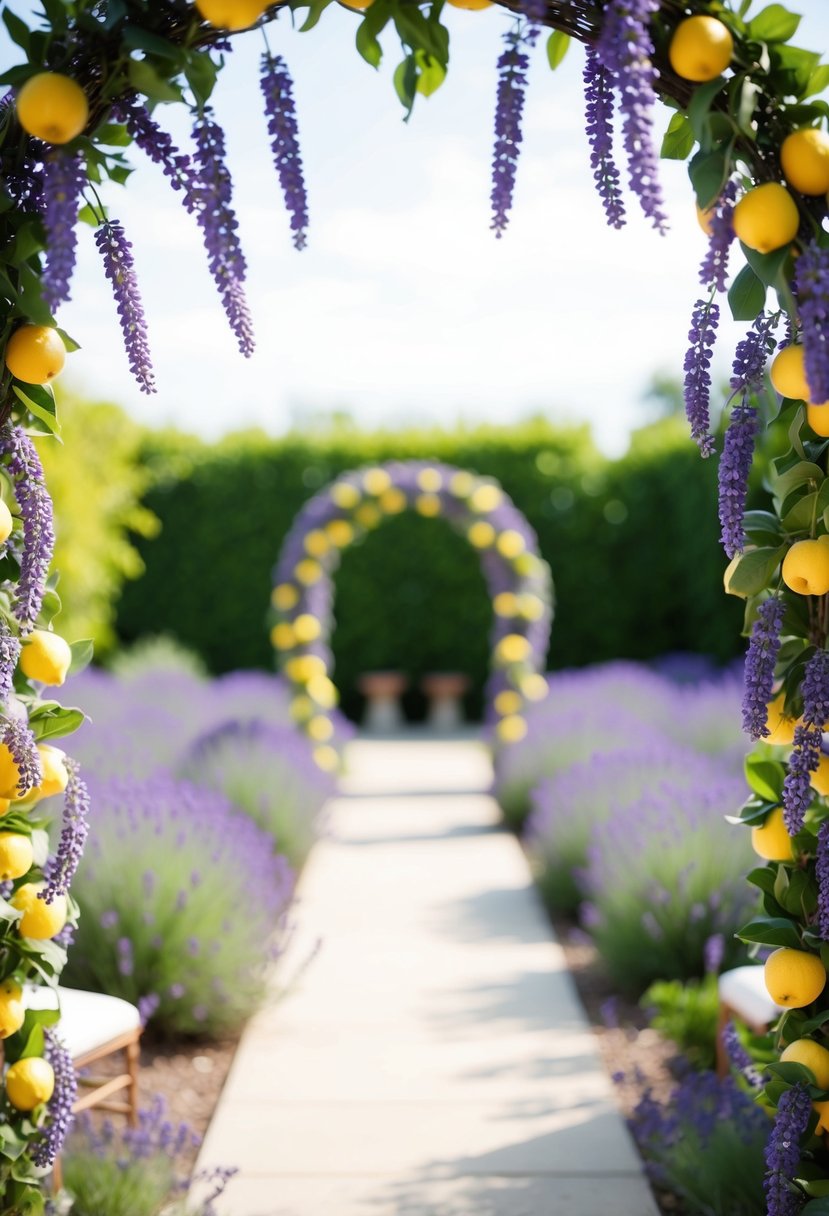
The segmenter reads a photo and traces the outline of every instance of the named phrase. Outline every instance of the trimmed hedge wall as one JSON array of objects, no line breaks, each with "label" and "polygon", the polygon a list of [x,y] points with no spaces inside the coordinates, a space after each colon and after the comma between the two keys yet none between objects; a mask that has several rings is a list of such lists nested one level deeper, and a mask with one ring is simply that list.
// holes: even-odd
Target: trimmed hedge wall
[{"label": "trimmed hedge wall", "polygon": [[[715,461],[702,461],[679,420],[671,419],[639,432],[625,457],[611,462],[597,454],[586,429],[561,429],[541,420],[506,428],[391,434],[336,430],[322,436],[269,439],[258,433],[232,437],[213,447],[194,445],[180,436],[150,436],[146,456],[158,477],[145,502],[163,523],[158,539],[138,542],[147,572],[124,590],[116,621],[120,638],[127,643],[146,633],[169,632],[203,655],[213,671],[273,665],[265,624],[272,567],[293,516],[308,497],[340,472],[387,458],[435,458],[497,478],[537,531],[541,549],[553,569],[557,602],[549,666],[571,666],[616,657],[648,658],[678,650],[695,650],[725,661],[739,651],[742,604],[722,594],[724,558],[717,541]],[[427,670],[459,670],[471,675],[478,695],[486,673],[490,611],[475,553],[441,521],[406,515],[389,521],[345,554],[337,580],[336,676],[347,711],[359,709],[356,680],[362,671],[398,667],[408,672],[414,687]],[[414,694],[409,711],[420,709]]]}]

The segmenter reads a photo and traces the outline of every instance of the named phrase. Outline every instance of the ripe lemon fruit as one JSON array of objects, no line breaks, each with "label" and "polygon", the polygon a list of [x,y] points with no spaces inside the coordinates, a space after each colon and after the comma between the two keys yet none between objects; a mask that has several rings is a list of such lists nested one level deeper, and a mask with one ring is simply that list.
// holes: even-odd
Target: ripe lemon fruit
[{"label": "ripe lemon fruit", "polygon": [[813,196],[824,194],[829,190],[829,137],[821,130],[813,128],[804,128],[791,133],[784,140],[780,150],[781,163],[786,180],[797,190],[806,195]]},{"label": "ripe lemon fruit", "polygon": [[704,209],[700,207],[698,203],[695,204],[697,222],[704,233],[708,236],[712,236],[712,221],[716,213],[716,206],[712,205]]},{"label": "ripe lemon fruit", "polygon": [[818,404],[807,403],[807,421],[812,430],[820,437],[829,437],[829,402]]},{"label": "ripe lemon fruit", "polygon": [[379,503],[380,507],[383,512],[390,515],[398,514],[405,510],[407,503],[406,495],[403,491],[396,487],[392,487],[380,494]]},{"label": "ripe lemon fruit", "polygon": [[334,726],[330,719],[322,715],[316,715],[307,722],[306,727],[307,734],[314,742],[321,743],[326,743],[330,740],[334,733]]},{"label": "ripe lemon fruit", "polygon": [[65,926],[67,915],[67,903],[65,895],[57,895],[50,904],[39,898],[39,893],[43,888],[44,884],[29,883],[22,886],[12,895],[10,903],[24,914],[17,924],[20,935],[36,940],[48,940],[54,938]]},{"label": "ripe lemon fruit", "polygon": [[479,11],[492,6],[493,0],[447,0],[454,7],[470,11]]},{"label": "ripe lemon fruit", "polygon": [[274,606],[281,611],[289,611],[297,605],[299,598],[299,592],[296,586],[290,583],[283,583],[274,587],[271,598]]},{"label": "ripe lemon fruit", "polygon": [[485,483],[478,486],[469,497],[469,506],[475,513],[484,513],[492,511],[499,506],[503,498],[503,494],[499,487],[489,483]]},{"label": "ripe lemon fruit", "polygon": [[767,706],[767,719],[766,724],[770,732],[765,741],[776,746],[790,746],[794,741],[794,728],[799,724],[799,720],[786,716],[784,712],[785,698],[785,693],[779,692]]},{"label": "ripe lemon fruit", "polygon": [[517,692],[513,690],[503,690],[495,696],[493,704],[496,713],[502,716],[508,716],[518,714],[522,708],[523,702],[521,695]]},{"label": "ripe lemon fruit", "polygon": [[534,621],[539,620],[543,617],[545,610],[544,602],[537,596],[531,593],[523,593],[519,598],[519,608],[521,616],[528,620]]},{"label": "ripe lemon fruit", "polygon": [[354,531],[352,526],[347,520],[335,519],[326,525],[326,533],[332,545],[338,548],[343,548],[349,545],[354,539]]},{"label": "ripe lemon fruit", "polygon": [[317,582],[322,577],[323,571],[318,561],[311,558],[306,558],[300,560],[297,564],[294,571],[295,576],[300,583],[305,586],[310,586]]},{"label": "ripe lemon fruit", "polygon": [[278,622],[271,630],[270,637],[272,645],[279,650],[288,650],[293,648],[295,644],[295,637],[293,627],[288,622]]},{"label": "ripe lemon fruit", "polygon": [[766,961],[764,975],[767,990],[775,1003],[786,1008],[800,1008],[810,1005],[822,992],[826,982],[826,971],[818,956],[804,951],[783,947],[774,951]]},{"label": "ripe lemon fruit", "polygon": [[821,753],[817,769],[810,774],[810,778],[811,784],[817,793],[824,797],[829,797],[829,755]]},{"label": "ripe lemon fruit", "polygon": [[25,383],[43,385],[55,378],[62,370],[65,362],[66,352],[64,344],[56,329],[46,326],[25,323],[17,328],[7,343],[5,354],[5,363],[12,376]]},{"label": "ripe lemon fruit", "polygon": [[829,1099],[822,1101],[817,1101],[812,1104],[813,1108],[817,1113],[819,1117],[817,1126],[815,1130],[816,1134],[825,1133],[829,1133]]},{"label": "ripe lemon fruit", "polygon": [[13,517],[8,507],[4,501],[0,498],[0,544],[4,544],[10,535],[13,529]]},{"label": "ripe lemon fruit", "polygon": [[355,518],[360,525],[366,529],[369,530],[377,526],[381,520],[381,512],[376,504],[368,502],[364,502],[355,510]]},{"label": "ripe lemon fruit", "polygon": [[321,623],[316,617],[309,613],[302,613],[295,618],[293,622],[293,632],[297,642],[301,644],[307,644],[317,639],[321,633]]},{"label": "ripe lemon fruit", "polygon": [[755,852],[762,858],[772,861],[791,861],[793,857],[792,839],[786,829],[782,807],[777,807],[770,813],[762,824],[753,826],[751,832],[751,842]]},{"label": "ripe lemon fruit", "polygon": [[20,667],[26,677],[49,686],[62,686],[72,663],[72,653],[69,644],[59,635],[51,631],[35,629],[24,639],[20,662]]},{"label": "ripe lemon fruit", "polygon": [[501,742],[510,743],[516,743],[522,740],[527,734],[527,724],[524,718],[517,714],[504,716],[496,725],[496,735]]},{"label": "ripe lemon fruit", "polygon": [[326,744],[313,748],[313,759],[320,769],[326,772],[334,772],[339,768],[340,762],[338,753],[334,747]]},{"label": "ripe lemon fruit", "polygon": [[437,495],[429,493],[424,493],[416,496],[414,504],[417,513],[428,518],[433,518],[439,516],[441,511],[441,504],[440,499]]},{"label": "ripe lemon fruit", "polygon": [[801,1064],[808,1068],[814,1075],[817,1086],[824,1090],[829,1089],[829,1050],[811,1039],[805,1038],[793,1042],[787,1046],[781,1055],[780,1060],[785,1063],[791,1062]]},{"label": "ripe lemon fruit", "polygon": [[328,538],[324,531],[317,529],[313,529],[307,534],[304,540],[304,547],[307,553],[312,557],[318,558],[326,555],[329,551],[331,546]]},{"label": "ripe lemon fruit", "polygon": [[544,676],[537,673],[532,673],[523,678],[520,682],[521,691],[527,700],[536,702],[545,699],[549,692],[549,686]]},{"label": "ripe lemon fruit", "polygon": [[770,368],[770,377],[774,387],[783,397],[806,401],[810,398],[804,363],[804,348],[800,345],[791,345],[786,347],[775,356]]},{"label": "ripe lemon fruit", "polygon": [[355,507],[361,498],[360,491],[351,482],[343,482],[335,484],[331,489],[330,494],[332,500],[336,506],[347,510]]},{"label": "ripe lemon fruit", "polygon": [[12,1106],[21,1111],[28,1112],[33,1110],[38,1106],[49,1101],[54,1091],[55,1079],[52,1067],[43,1057],[30,1057],[18,1061],[9,1068],[5,1080],[7,1098]]},{"label": "ripe lemon fruit", "polygon": [[529,640],[521,634],[507,634],[496,644],[494,655],[496,661],[507,664],[522,662],[530,655],[531,647]]},{"label": "ripe lemon fruit", "polygon": [[12,979],[6,979],[0,985],[0,1039],[4,1039],[17,1032],[22,1025],[25,1017],[25,1008],[22,997],[22,987]]},{"label": "ripe lemon fruit", "polygon": [[733,212],[733,225],[736,236],[748,247],[761,253],[769,253],[791,242],[797,234],[800,222],[798,209],[792,197],[784,186],[776,182],[768,182],[749,190],[737,203]]},{"label": "ripe lemon fruit", "polygon": [[386,470],[379,468],[371,468],[365,472],[362,479],[364,487],[367,493],[373,496],[378,496],[391,487],[392,481],[390,476]]},{"label": "ripe lemon fruit", "polygon": [[509,560],[516,558],[526,550],[526,542],[523,536],[517,531],[513,529],[508,529],[500,533],[496,541],[496,549],[501,555]]},{"label": "ripe lemon fruit", "polygon": [[474,488],[475,480],[471,473],[462,470],[452,475],[449,485],[450,492],[455,496],[462,499],[468,497]]},{"label": "ripe lemon fruit", "polygon": [[248,28],[263,14],[271,0],[222,0],[196,0],[196,7],[202,17],[215,27],[234,31]]},{"label": "ripe lemon fruit", "polygon": [[29,134],[50,144],[65,144],[80,134],[87,124],[89,113],[87,98],[82,88],[71,78],[61,74],[50,72],[42,72],[33,76],[21,87],[16,100],[17,117],[24,130]]},{"label": "ripe lemon fruit", "polygon": [[443,482],[443,478],[440,472],[434,468],[423,468],[417,475],[417,483],[420,489],[428,493],[436,493],[442,488]]},{"label": "ripe lemon fruit", "polygon": [[485,521],[478,521],[469,528],[467,535],[470,542],[474,548],[483,549],[490,547],[495,540],[496,535],[495,530],[491,524]]},{"label": "ripe lemon fruit", "polygon": [[68,783],[68,771],[65,765],[66,754],[60,749],[48,744],[38,744],[38,750],[42,773],[42,778],[39,784],[26,792],[21,801],[27,803],[54,796],[65,791]]},{"label": "ripe lemon fruit", "polygon": [[20,771],[8,746],[4,743],[0,743],[0,797],[11,800],[17,798],[20,779]]},{"label": "ripe lemon fruit", "polygon": [[284,670],[289,679],[297,683],[303,684],[308,682],[313,676],[327,673],[325,661],[319,656],[310,654],[296,656],[290,659],[285,663]]},{"label": "ripe lemon fruit", "polygon": [[493,609],[496,615],[504,617],[513,617],[519,614],[519,600],[517,595],[512,592],[500,592],[493,598]]},{"label": "ripe lemon fruit", "polygon": [[703,14],[684,19],[677,27],[670,42],[669,53],[670,63],[677,75],[684,79],[695,82],[705,82],[715,79],[729,66],[733,55],[734,45],[730,30],[718,19]]},{"label": "ripe lemon fruit", "polygon": [[0,837],[0,881],[11,881],[26,875],[31,868],[34,860],[32,845],[29,837],[19,833],[9,832],[1,832]]},{"label": "ripe lemon fruit", "polygon": [[784,557],[781,570],[783,580],[789,589],[800,595],[823,595],[829,592],[829,544],[819,539],[807,539],[793,544]]}]

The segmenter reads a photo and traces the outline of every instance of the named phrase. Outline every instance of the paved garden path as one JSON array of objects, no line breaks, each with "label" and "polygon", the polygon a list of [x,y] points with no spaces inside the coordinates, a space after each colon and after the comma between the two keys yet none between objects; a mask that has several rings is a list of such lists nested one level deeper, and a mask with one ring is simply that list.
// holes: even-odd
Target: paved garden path
[{"label": "paved garden path", "polygon": [[349,772],[331,809],[330,837],[317,845],[302,878],[295,939],[275,978],[291,988],[249,1023],[203,1149],[201,1164],[235,1164],[242,1173],[228,1190],[221,1216],[652,1216],[655,1208],[562,957],[531,886],[525,859],[513,837],[499,829],[498,810],[486,792],[491,776],[487,754],[474,740],[438,742],[416,737],[409,741],[358,740],[349,747]]}]

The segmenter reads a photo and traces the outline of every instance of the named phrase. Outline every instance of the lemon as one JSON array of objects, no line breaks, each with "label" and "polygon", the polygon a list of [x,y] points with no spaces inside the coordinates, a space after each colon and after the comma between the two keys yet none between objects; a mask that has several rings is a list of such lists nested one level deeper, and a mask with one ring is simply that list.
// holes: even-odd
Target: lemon
[{"label": "lemon", "polygon": [[705,82],[717,78],[730,64],[734,49],[733,38],[727,26],[716,18],[704,15],[697,15],[685,19],[678,25],[671,40],[669,51],[670,63],[677,75],[684,79],[695,82]]},{"label": "lemon", "polygon": [[335,505],[346,510],[351,509],[357,505],[361,498],[360,492],[356,486],[349,482],[340,482],[332,486],[330,493],[331,498]]},{"label": "lemon", "polygon": [[239,30],[248,28],[263,14],[270,0],[196,0],[196,7],[202,17],[215,27],[230,30]]},{"label": "lemon", "polygon": [[305,683],[316,675],[325,674],[326,670],[325,662],[319,655],[298,655],[285,662],[284,670],[289,679],[297,683]]},{"label": "lemon", "polygon": [[307,683],[306,690],[309,698],[323,709],[333,709],[337,703],[338,696],[335,684],[326,675],[318,674],[311,677]]},{"label": "lemon", "polygon": [[13,518],[10,510],[4,501],[0,498],[0,544],[5,543],[13,529]]},{"label": "lemon", "polygon": [[777,354],[771,364],[770,377],[774,388],[785,398],[807,401],[810,397],[804,362],[804,348],[800,345],[791,345],[786,347]]},{"label": "lemon", "polygon": [[703,232],[708,236],[712,236],[712,221],[716,213],[716,203],[704,209],[695,203],[697,221]]},{"label": "lemon", "polygon": [[22,987],[12,979],[6,979],[0,985],[0,1039],[4,1039],[17,1032],[22,1026],[25,1016],[25,1008],[22,997]]},{"label": "lemon", "polygon": [[49,686],[61,686],[64,682],[72,662],[72,653],[69,644],[59,635],[50,631],[35,629],[24,639],[20,662],[20,667],[26,677]]},{"label": "lemon", "polygon": [[521,691],[527,700],[536,702],[545,699],[549,692],[549,686],[544,676],[537,673],[532,673],[523,678],[520,682]]},{"label": "lemon", "polygon": [[508,529],[501,533],[496,540],[496,548],[501,555],[508,559],[513,559],[519,556],[526,548],[526,543],[524,537],[516,530]]},{"label": "lemon", "polygon": [[306,723],[306,730],[309,736],[314,742],[325,743],[329,741],[334,733],[334,727],[330,719],[322,715],[315,715]]},{"label": "lemon", "polygon": [[317,639],[321,633],[321,623],[316,617],[309,613],[304,613],[297,616],[293,622],[293,631],[297,642],[301,644],[307,644]]},{"label": "lemon", "polygon": [[362,477],[363,485],[367,493],[373,496],[378,496],[390,487],[392,483],[391,478],[386,470],[379,468],[373,468],[367,470]]},{"label": "lemon", "polygon": [[776,950],[770,955],[765,964],[765,983],[770,996],[775,1003],[786,1008],[800,1008],[810,1005],[822,992],[826,982],[826,971],[818,956],[804,951],[784,947]]},{"label": "lemon", "polygon": [[510,664],[524,661],[530,655],[531,645],[527,638],[519,634],[509,634],[500,639],[495,648],[494,655],[496,662]]},{"label": "lemon", "polygon": [[0,835],[0,881],[11,881],[26,875],[31,868],[33,863],[33,851],[30,839],[26,836],[19,833],[3,832]]},{"label": "lemon", "polygon": [[429,493],[435,493],[441,489],[443,484],[443,479],[439,471],[433,468],[423,468],[417,475],[417,484],[422,491]]},{"label": "lemon", "polygon": [[500,488],[490,483],[482,483],[469,495],[469,507],[477,513],[484,513],[492,511],[499,506],[503,499],[503,494]]},{"label": "lemon", "polygon": [[791,242],[797,234],[800,222],[798,209],[792,197],[784,186],[776,182],[769,182],[750,189],[736,204],[733,214],[733,225],[736,236],[748,247],[762,253],[769,253]]},{"label": "lemon", "polygon": [[379,504],[382,511],[387,514],[391,515],[398,514],[405,510],[407,505],[407,501],[405,493],[397,487],[391,487],[382,493],[379,498]]},{"label": "lemon", "polygon": [[786,137],[781,146],[780,153],[781,164],[787,181],[795,189],[808,196],[816,196],[829,192],[829,137],[821,130],[813,128],[805,128],[793,132]]},{"label": "lemon", "polygon": [[20,771],[6,743],[0,743],[0,796],[4,799],[13,799],[17,796],[20,779]]},{"label": "lemon", "polygon": [[440,515],[441,509],[441,505],[440,498],[434,494],[425,493],[417,496],[414,503],[416,512],[425,517],[436,517]]},{"label": "lemon", "polygon": [[519,601],[518,596],[511,592],[501,592],[496,595],[493,601],[493,609],[496,615],[504,617],[512,617],[518,615],[519,609]]},{"label": "lemon", "polygon": [[491,6],[494,0],[447,0],[454,7],[470,11],[480,11]]},{"label": "lemon", "polygon": [[294,584],[288,583],[283,583],[274,587],[272,594],[272,603],[279,611],[289,611],[297,605],[299,598],[299,590]]},{"label": "lemon", "polygon": [[519,598],[519,607],[520,615],[526,619],[532,621],[540,620],[543,616],[545,611],[545,606],[543,600],[539,597],[531,593],[523,593]]},{"label": "lemon", "polygon": [[768,815],[763,823],[753,826],[751,832],[751,843],[756,853],[764,859],[774,861],[789,861],[793,860],[792,840],[786,829],[782,807],[777,807]]},{"label": "lemon", "polygon": [[767,706],[767,720],[766,724],[770,732],[766,739],[768,743],[778,746],[790,746],[794,741],[794,728],[799,724],[799,720],[786,716],[784,712],[785,698],[785,692],[779,692]]},{"label": "lemon", "polygon": [[503,717],[496,726],[496,735],[499,740],[506,743],[515,743],[520,741],[527,735],[527,725],[525,719],[519,715],[514,714]]},{"label": "lemon", "polygon": [[807,403],[807,421],[812,430],[820,437],[829,437],[829,403],[817,404]]},{"label": "lemon", "polygon": [[348,521],[340,519],[335,519],[326,524],[326,533],[332,545],[338,548],[343,548],[349,545],[354,539],[354,530],[352,526]]},{"label": "lemon", "polygon": [[55,937],[65,926],[67,915],[67,904],[65,895],[57,895],[50,904],[39,898],[39,893],[45,885],[30,883],[22,886],[12,895],[10,903],[24,914],[17,924],[21,936],[37,940],[48,940]]},{"label": "lemon", "polygon": [[822,595],[829,592],[829,537],[824,536],[816,539],[808,539],[796,542],[789,549],[784,557],[781,569],[782,578],[790,590],[802,595]]},{"label": "lemon", "polygon": [[473,490],[475,485],[475,479],[471,473],[462,470],[452,475],[449,485],[450,491],[455,497],[462,498],[467,498]]},{"label": "lemon", "polygon": [[368,530],[377,526],[381,520],[381,513],[376,504],[368,502],[365,502],[358,507],[355,512],[355,518],[360,525]]},{"label": "lemon", "polygon": [[320,769],[327,772],[335,772],[339,767],[339,756],[335,748],[326,744],[318,746],[313,749],[313,756],[314,760]]},{"label": "lemon", "polygon": [[330,544],[329,539],[325,532],[319,529],[315,529],[308,532],[304,539],[304,547],[307,553],[312,557],[318,558],[324,556],[330,551]]},{"label": "lemon", "polygon": [[55,378],[62,371],[65,361],[66,351],[61,337],[53,327],[25,323],[16,329],[7,343],[5,354],[6,366],[13,377],[25,383],[43,385]]},{"label": "lemon", "polygon": [[824,797],[829,797],[829,756],[822,753],[819,760],[817,769],[810,773],[810,778],[811,784],[817,793]]},{"label": "lemon", "polygon": [[49,1101],[54,1091],[55,1079],[52,1067],[43,1057],[31,1057],[19,1060],[8,1069],[5,1080],[6,1093],[10,1104],[18,1110],[28,1112],[33,1110],[38,1106]]},{"label": "lemon", "polygon": [[315,711],[315,707],[309,696],[305,695],[294,697],[290,704],[289,710],[292,720],[299,722],[305,721],[313,715]]},{"label": "lemon", "polygon": [[468,538],[473,547],[480,549],[484,549],[489,547],[494,543],[496,536],[495,530],[491,524],[485,521],[478,521],[471,525],[468,531]]},{"label": "lemon", "polygon": [[322,568],[318,561],[311,558],[306,558],[300,560],[297,564],[294,571],[295,576],[299,582],[305,586],[309,586],[319,581],[322,576],[323,572]]},{"label": "lemon", "polygon": [[18,120],[27,133],[50,144],[65,144],[80,134],[86,126],[89,115],[87,98],[82,88],[71,78],[61,74],[50,72],[41,72],[31,77],[22,87],[17,95],[16,106]]},{"label": "lemon", "polygon": [[495,710],[497,714],[504,716],[514,715],[519,713],[522,707],[523,701],[521,695],[517,692],[513,690],[503,690],[495,696],[493,704]]},{"label": "lemon", "polygon": [[819,1117],[817,1126],[815,1130],[817,1134],[822,1133],[829,1133],[829,1100],[813,1102],[813,1109],[817,1112]]},{"label": "lemon", "polygon": [[781,1054],[780,1060],[784,1063],[792,1062],[804,1065],[814,1074],[817,1086],[824,1090],[829,1089],[829,1050],[811,1039],[805,1038],[790,1043]]},{"label": "lemon", "polygon": [[296,641],[293,628],[288,622],[280,622],[273,626],[270,635],[271,642],[274,647],[279,650],[289,650],[293,648]]},{"label": "lemon", "polygon": [[45,744],[39,744],[37,748],[41,764],[42,776],[39,784],[26,792],[22,800],[26,803],[57,795],[65,790],[68,783],[68,771],[65,764],[66,755],[63,751],[51,745]]}]

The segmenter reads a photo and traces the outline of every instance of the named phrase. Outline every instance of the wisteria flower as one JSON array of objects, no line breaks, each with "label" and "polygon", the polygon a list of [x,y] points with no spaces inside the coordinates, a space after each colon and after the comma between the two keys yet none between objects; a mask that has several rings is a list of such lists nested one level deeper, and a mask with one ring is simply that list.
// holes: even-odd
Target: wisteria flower
[{"label": "wisteria flower", "polygon": [[583,74],[585,105],[585,124],[591,151],[590,161],[594,179],[609,225],[617,229],[625,225],[625,210],[621,192],[619,171],[613,158],[613,124],[614,102],[612,77],[593,47],[588,46]]},{"label": "wisteria flower", "polygon": [[768,736],[770,732],[767,723],[768,705],[772,697],[775,666],[781,643],[780,635],[785,614],[785,605],[780,597],[772,596],[761,604],[753,626],[744,668],[744,693],[742,709],[743,729],[755,740]]},{"label": "wisteria flower", "polygon": [[517,166],[522,142],[522,123],[529,58],[525,50],[535,41],[535,27],[520,23],[504,34],[505,49],[497,62],[498,82],[495,123],[495,142],[493,151],[491,200],[493,215],[491,227],[499,239],[508,226],[509,214],[512,208]]},{"label": "wisteria flower", "polygon": [[53,1165],[60,1153],[74,1119],[73,1110],[77,1096],[78,1082],[71,1055],[53,1031],[49,1029],[46,1033],[46,1057],[53,1069],[55,1078],[54,1092],[48,1104],[48,1119],[43,1137],[33,1151],[32,1158],[36,1167],[43,1168]]},{"label": "wisteria flower", "polygon": [[45,161],[42,202],[43,220],[47,242],[45,264],[41,282],[44,302],[52,313],[70,298],[70,284],[75,265],[77,239],[76,228],[81,197],[86,180],[86,167],[84,157],[79,153],[68,153],[57,150]]},{"label": "wisteria flower", "polygon": [[4,721],[0,737],[10,753],[19,774],[17,796],[21,798],[32,789],[41,783],[43,777],[41,761],[36,742],[26,719],[10,718]]},{"label": "wisteria flower", "polygon": [[261,57],[261,88],[264,98],[268,129],[274,161],[289,214],[295,247],[300,250],[305,247],[308,222],[308,203],[298,139],[298,129],[293,91],[293,82],[284,59],[280,56],[273,57],[267,53]]},{"label": "wisteria flower", "polygon": [[112,285],[130,368],[141,390],[149,395],[156,391],[148,340],[145,316],[134,266],[131,243],[126,239],[123,227],[116,221],[107,221],[96,230],[95,240],[104,260],[105,273]]},{"label": "wisteria flower", "polygon": [[7,425],[0,435],[0,456],[14,482],[15,493],[23,520],[23,548],[20,558],[20,572],[13,612],[23,632],[29,632],[34,626],[41,609],[46,589],[46,581],[53,554],[55,541],[52,502],[46,487],[42,466],[33,442],[20,427]]},{"label": "wisteria flower", "polygon": [[824,248],[813,241],[808,244],[795,264],[795,286],[803,333],[805,371],[812,401],[822,403],[829,400],[829,248]]},{"label": "wisteria flower", "polygon": [[703,287],[712,287],[721,293],[726,290],[729,252],[734,239],[733,216],[737,187],[735,182],[728,182],[713,208],[710,220],[709,246],[700,268],[699,279]]},{"label": "wisteria flower", "polygon": [[87,788],[80,776],[80,766],[76,760],[66,757],[63,762],[69,775],[64,797],[61,834],[56,855],[48,863],[45,870],[46,885],[38,894],[48,905],[59,895],[68,893],[70,885],[80,863],[89,829],[89,796]]},{"label": "wisteria flower", "polygon": [[691,435],[705,458],[714,452],[714,440],[710,432],[710,396],[712,380],[710,369],[719,320],[719,306],[712,301],[700,300],[695,304],[688,338],[691,345],[686,354],[684,364],[684,397],[686,413],[691,427]]},{"label": "wisteria flower", "polygon": [[802,1206],[802,1195],[791,1186],[800,1162],[800,1142],[806,1131],[812,1111],[812,1103],[807,1089],[802,1085],[797,1085],[781,1094],[774,1125],[765,1152],[767,1171],[765,1187],[769,1216],[796,1216]]},{"label": "wisteria flower", "polygon": [[829,941],[829,819],[825,819],[821,824],[818,831],[816,857],[816,875],[818,883],[818,896],[817,925],[820,935],[824,940]]},{"label": "wisteria flower", "polygon": [[785,827],[790,836],[795,836],[802,830],[806,813],[814,797],[810,776],[818,769],[821,752],[822,731],[809,726],[797,725],[794,731],[794,744],[789,760],[789,766],[784,781],[782,795]]},{"label": "wisteria flower", "polygon": [[718,472],[719,494],[719,518],[721,526],[721,541],[728,557],[732,558],[743,551],[745,543],[745,535],[743,522],[748,488],[748,479],[753,458],[755,438],[759,426],[756,408],[740,404],[734,408],[726,435]]},{"label": "wisteria flower", "polygon": [[778,321],[777,315],[761,312],[744,338],[737,344],[730,383],[733,396],[740,395],[744,404],[749,394],[756,393],[762,387],[767,360],[775,348],[776,342],[773,333]]}]

